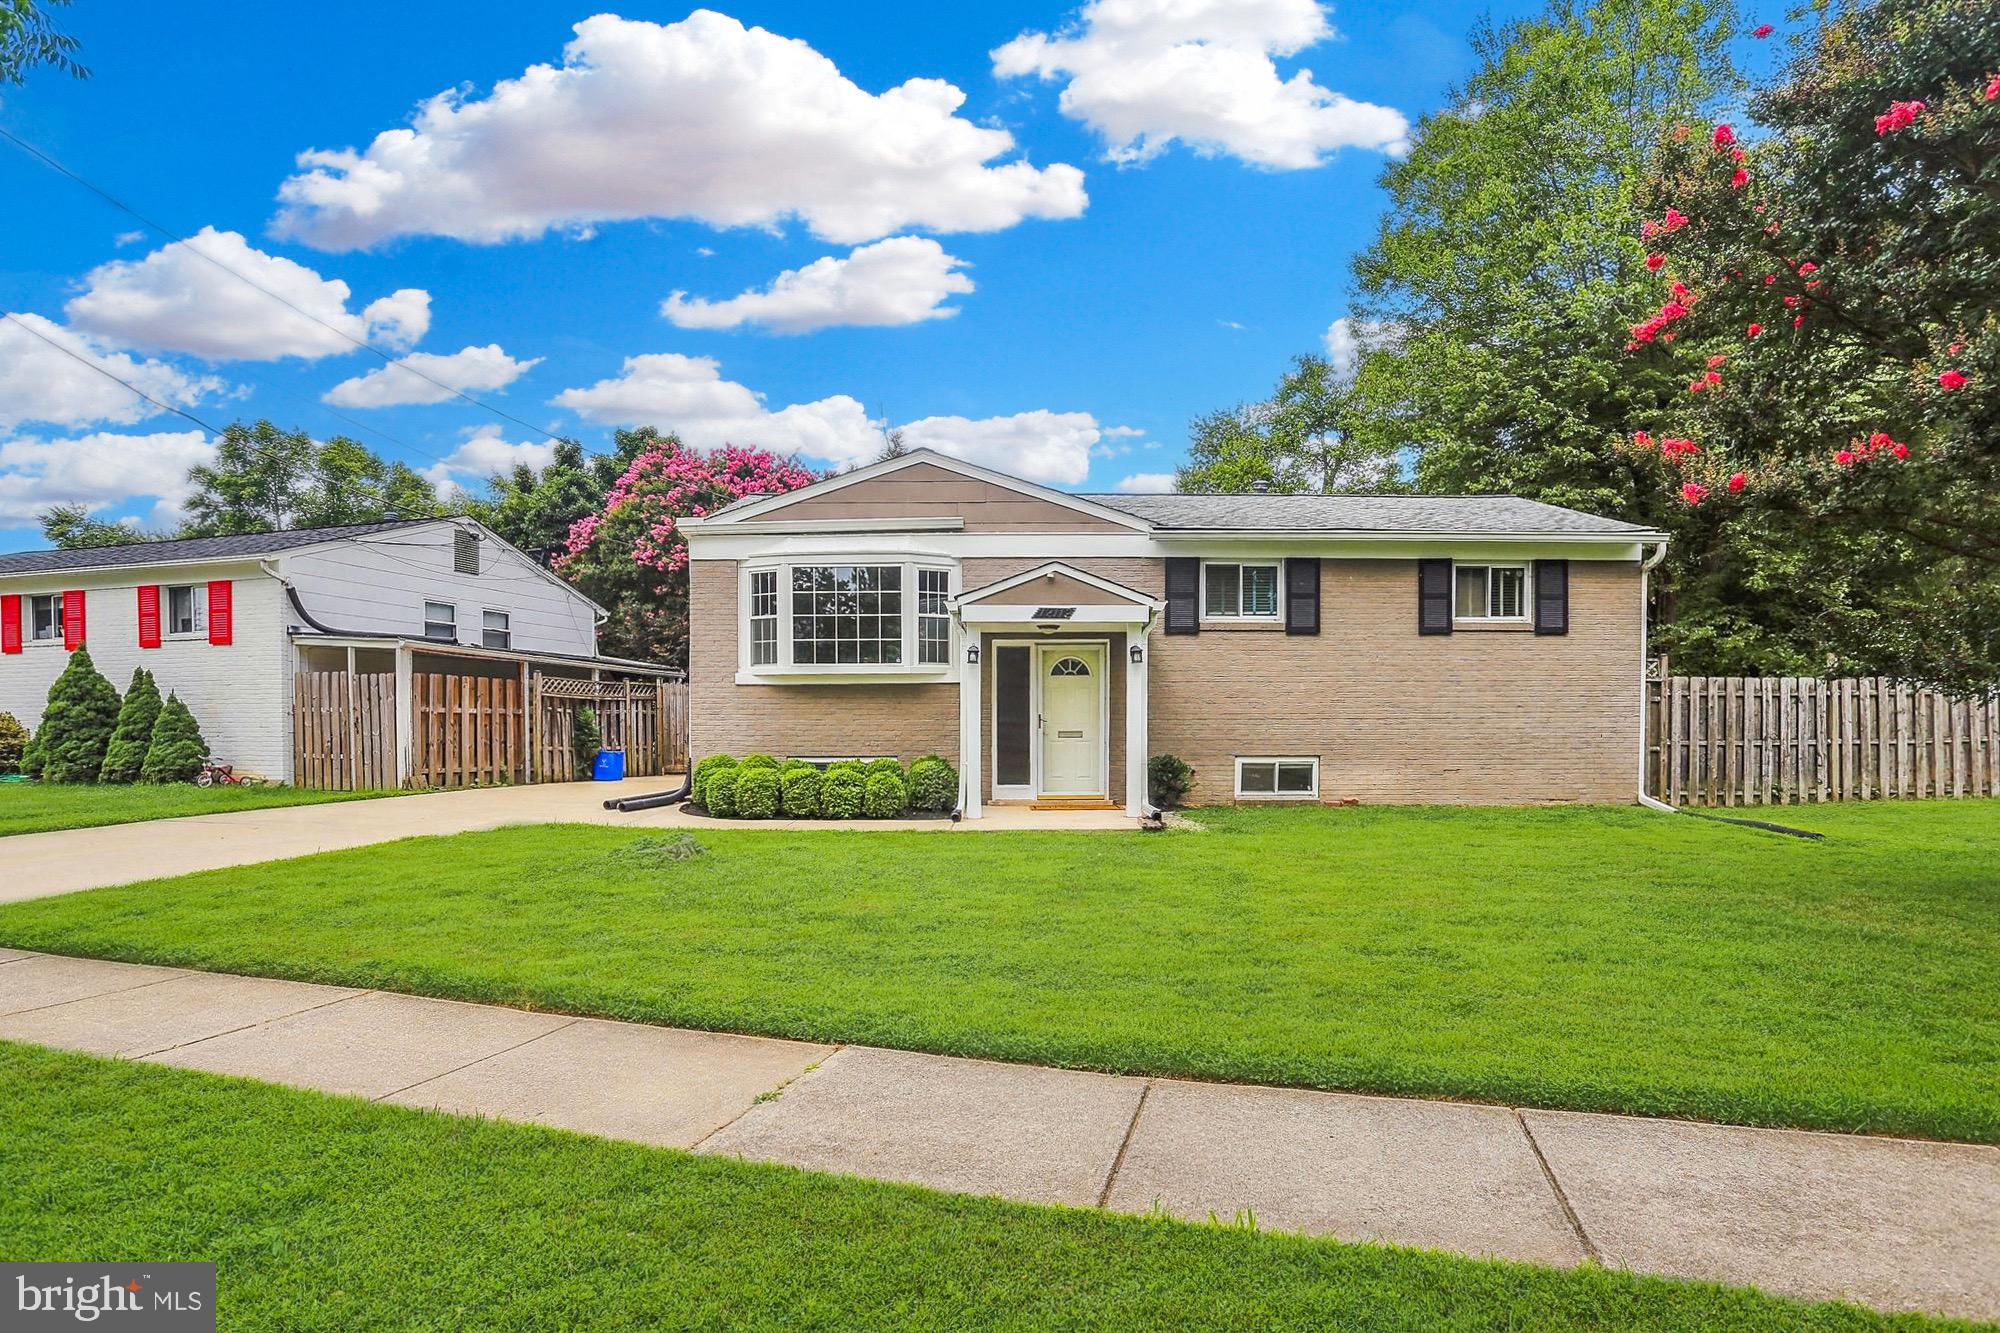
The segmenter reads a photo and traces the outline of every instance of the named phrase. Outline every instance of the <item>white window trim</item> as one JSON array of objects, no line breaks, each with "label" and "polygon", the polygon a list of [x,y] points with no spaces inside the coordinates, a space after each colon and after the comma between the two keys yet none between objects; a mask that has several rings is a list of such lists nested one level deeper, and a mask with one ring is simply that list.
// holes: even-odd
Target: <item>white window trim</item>
[{"label": "white window trim", "polygon": [[[1283,560],[1246,558],[1203,560],[1198,594],[1199,620],[1204,623],[1278,623],[1282,620],[1284,599]],[[1274,589],[1273,610],[1266,614],[1247,614],[1241,612],[1242,604],[1241,570],[1249,567],[1265,567],[1274,570]],[[1212,614],[1208,609],[1209,571],[1212,565],[1228,566],[1238,570],[1238,598],[1239,614],[1231,616]]]},{"label": "white window trim", "polygon": [[504,627],[497,631],[506,637],[507,643],[504,647],[493,649],[497,651],[512,651],[511,611],[505,608],[497,608],[481,607],[480,612],[480,643],[482,647],[494,647],[486,643],[487,633],[495,632],[485,621],[490,614],[500,616],[505,623]]},{"label": "white window trim", "polygon": [[[841,552],[743,561],[738,566],[738,684],[780,684],[804,681],[871,683],[911,681],[942,682],[956,679],[963,637],[955,617],[951,617],[945,662],[920,664],[916,661],[918,612],[917,569],[940,569],[946,571],[948,597],[955,598],[960,590],[960,572],[956,562],[947,558]],[[794,568],[828,565],[899,566],[902,570],[901,663],[793,663],[791,597]],[[768,665],[751,663],[751,575],[775,571],[777,594],[777,661]]]},{"label": "white window trim", "polygon": [[[1233,776],[1234,798],[1240,801],[1317,801],[1319,797],[1319,755],[1293,755],[1289,756],[1235,756]],[[1306,792],[1246,792],[1243,787],[1243,772],[1245,764],[1268,764],[1277,765],[1302,763],[1311,765],[1312,781],[1310,790]],[[1276,785],[1275,768],[1272,782]]]},{"label": "white window trim", "polygon": [[[40,645],[61,645],[65,643],[63,604],[63,592],[39,594],[25,594],[23,600],[23,613],[22,640],[24,647]],[[44,597],[52,601],[52,620],[53,634],[47,638],[34,636],[34,600]]]},{"label": "white window trim", "polygon": [[[169,584],[161,587],[160,626],[162,639],[170,641],[199,641],[208,638],[207,619],[207,585],[203,583]],[[172,620],[172,594],[176,588],[189,588],[196,601],[196,627],[186,631],[177,631],[170,628]]]},{"label": "white window trim", "polygon": [[[1532,561],[1453,561],[1451,592],[1454,623],[1485,623],[1526,624],[1531,620],[1533,590]],[[1460,570],[1473,568],[1486,570],[1485,593],[1481,603],[1491,609],[1491,574],[1494,569],[1518,569],[1522,575],[1521,613],[1513,616],[1477,615],[1463,615],[1457,610],[1458,588],[1458,577]]]},{"label": "white window trim", "polygon": [[[430,642],[458,642],[459,627],[457,617],[457,603],[425,598],[420,609],[421,639]],[[435,636],[429,632],[431,624],[445,622],[433,622],[429,608],[434,605],[448,608],[451,613],[450,623],[453,631],[448,638]]]}]

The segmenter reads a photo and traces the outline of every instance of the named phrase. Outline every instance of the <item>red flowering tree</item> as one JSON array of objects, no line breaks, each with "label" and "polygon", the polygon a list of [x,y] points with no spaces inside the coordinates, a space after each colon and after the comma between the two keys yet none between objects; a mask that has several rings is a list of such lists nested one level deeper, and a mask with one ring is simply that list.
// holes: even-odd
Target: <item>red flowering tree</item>
[{"label": "red flowering tree", "polygon": [[1661,146],[1641,234],[1651,253],[1659,303],[1634,321],[1625,351],[1632,374],[1669,368],[1687,391],[1632,433],[1631,447],[1666,489],[1732,538],[1714,543],[1754,567],[1708,570],[1708,577],[1732,580],[1754,616],[1759,580],[1786,584],[1782,604],[1815,669],[1881,671],[1970,691],[2000,684],[2000,9],[1987,0],[1934,0],[1848,8],[1813,31],[1781,82],[1751,101],[1757,133],[1725,125],[1678,128]]},{"label": "red flowering tree", "polygon": [[674,436],[647,428],[620,434],[619,457],[628,460],[600,506],[571,525],[565,550],[555,560],[556,570],[611,613],[599,636],[606,653],[685,666],[688,640],[688,560],[686,540],[678,531],[679,520],[710,514],[744,497],[790,491],[819,479],[816,473],[764,450],[728,445],[710,452],[687,448]]}]

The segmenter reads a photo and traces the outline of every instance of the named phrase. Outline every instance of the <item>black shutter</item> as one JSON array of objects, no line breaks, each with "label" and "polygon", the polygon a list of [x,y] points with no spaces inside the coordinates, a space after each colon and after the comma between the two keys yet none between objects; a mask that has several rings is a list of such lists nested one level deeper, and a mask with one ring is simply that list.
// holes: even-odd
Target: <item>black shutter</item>
[{"label": "black shutter", "polygon": [[1452,585],[1453,581],[1453,562],[1449,559],[1419,559],[1417,563],[1419,583],[1419,603],[1418,628],[1421,635],[1450,635],[1453,627]]},{"label": "black shutter", "polygon": [[1534,563],[1534,632],[1538,635],[1566,635],[1568,630],[1568,560],[1541,560]]},{"label": "black shutter", "polygon": [[1285,621],[1286,633],[1292,635],[1317,635],[1320,631],[1320,560],[1316,558],[1289,558],[1284,562],[1286,588]]},{"label": "black shutter", "polygon": [[1166,560],[1166,616],[1165,633],[1171,635],[1193,635],[1199,633],[1199,608],[1200,562],[1198,558],[1173,557]]}]

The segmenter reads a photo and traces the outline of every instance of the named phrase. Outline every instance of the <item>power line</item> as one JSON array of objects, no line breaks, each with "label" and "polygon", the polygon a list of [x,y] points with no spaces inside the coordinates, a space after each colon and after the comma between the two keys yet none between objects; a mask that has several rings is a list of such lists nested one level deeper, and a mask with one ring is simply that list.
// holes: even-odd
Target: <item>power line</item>
[{"label": "power line", "polygon": [[221,435],[220,430],[189,411],[156,398],[108,368],[41,332],[11,312],[4,312],[2,317],[58,351],[119,384],[142,399],[165,411],[176,414],[200,426],[212,435]]},{"label": "power line", "polygon": [[562,437],[479,399],[416,368],[314,314],[191,244],[189,239],[146,216],[31,143],[0,127],[0,136],[47,167],[91,191],[106,202],[225,273],[348,342],[384,361],[478,408],[555,441]]}]

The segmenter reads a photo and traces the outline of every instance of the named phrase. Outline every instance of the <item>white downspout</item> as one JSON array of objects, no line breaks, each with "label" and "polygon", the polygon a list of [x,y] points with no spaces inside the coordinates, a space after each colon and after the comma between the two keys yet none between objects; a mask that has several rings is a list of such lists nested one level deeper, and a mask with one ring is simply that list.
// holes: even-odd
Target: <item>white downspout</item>
[{"label": "white downspout", "polygon": [[1663,560],[1668,544],[1663,539],[1641,563],[1641,608],[1638,772],[1637,799],[1641,806],[1668,814],[1680,814],[1676,808],[1647,794],[1645,788],[1649,755],[1647,742],[1649,650],[1649,574]]}]

